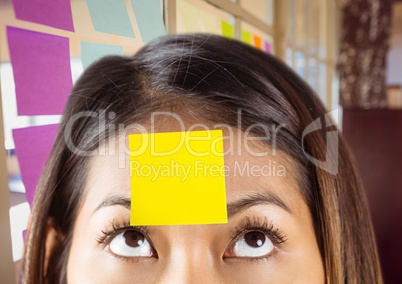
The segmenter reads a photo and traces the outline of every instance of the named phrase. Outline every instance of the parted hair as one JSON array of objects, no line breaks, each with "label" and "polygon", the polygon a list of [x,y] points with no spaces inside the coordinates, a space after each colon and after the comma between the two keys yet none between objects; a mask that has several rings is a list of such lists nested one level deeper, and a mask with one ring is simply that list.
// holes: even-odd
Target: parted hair
[{"label": "parted hair", "polygon": [[[68,100],[54,145],[38,186],[34,201],[23,260],[22,282],[30,284],[51,283],[66,283],[67,263],[77,211],[84,197],[84,188],[89,157],[75,153],[67,146],[65,134],[70,126],[69,139],[76,146],[86,151],[93,151],[100,147],[99,137],[107,137],[109,126],[113,124],[128,124],[143,121],[153,111],[171,109],[196,116],[201,120],[222,123],[237,127],[237,115],[240,109],[242,116],[242,130],[253,124],[287,126],[278,133],[276,147],[290,156],[297,163],[301,193],[312,214],[316,237],[325,269],[326,283],[382,283],[382,279],[373,231],[365,195],[354,166],[352,158],[342,137],[338,131],[338,174],[328,173],[307,159],[303,149],[318,160],[326,160],[326,146],[325,131],[314,131],[302,139],[303,130],[318,118],[324,118],[326,111],[319,99],[309,86],[279,59],[235,40],[207,34],[186,34],[161,37],[146,45],[132,57],[110,56],[101,59],[89,67],[76,83]],[[44,270],[46,227],[50,218],[64,238],[52,253],[47,271]],[[105,115],[106,123],[102,125],[98,119],[87,116],[69,124],[70,119],[76,114],[84,111],[101,112],[114,112],[114,116]],[[256,130],[256,135],[264,135]]]}]

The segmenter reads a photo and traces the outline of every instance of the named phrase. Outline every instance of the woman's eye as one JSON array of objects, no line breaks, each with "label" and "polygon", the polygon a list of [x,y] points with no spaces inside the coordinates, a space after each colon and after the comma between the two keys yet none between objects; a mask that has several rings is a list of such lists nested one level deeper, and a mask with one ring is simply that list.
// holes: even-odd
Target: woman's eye
[{"label": "woman's eye", "polygon": [[275,248],[271,240],[264,233],[257,231],[251,231],[246,233],[245,233],[237,239],[235,243],[231,247],[227,257],[261,257],[270,254],[273,250]]},{"label": "woman's eye", "polygon": [[154,251],[151,245],[146,238],[141,232],[134,230],[127,230],[119,234],[114,237],[109,244],[109,250],[114,254],[119,256],[130,257],[151,257],[154,255]]}]

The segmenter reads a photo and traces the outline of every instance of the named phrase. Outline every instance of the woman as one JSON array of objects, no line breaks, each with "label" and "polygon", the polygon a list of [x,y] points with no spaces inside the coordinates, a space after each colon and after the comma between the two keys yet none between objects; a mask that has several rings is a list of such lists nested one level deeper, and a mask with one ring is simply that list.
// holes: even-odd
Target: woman
[{"label": "woman", "polygon": [[[338,146],[325,136],[325,127],[314,127],[317,118],[324,118],[325,110],[310,88],[294,73],[277,59],[239,42],[211,35],[194,34],[169,36],[157,39],[146,46],[133,57],[107,57],[92,65],[77,82],[68,101],[57,138],[37,191],[25,251],[23,277],[24,283],[153,283],[157,282],[194,283],[238,282],[270,283],[382,283],[381,275],[371,223],[365,197],[346,146],[340,136]],[[130,227],[130,188],[125,164],[127,133],[188,131],[201,128],[222,130],[224,134],[227,206],[229,218],[228,224]],[[338,160],[332,157],[323,165],[329,152],[337,154]]]}]

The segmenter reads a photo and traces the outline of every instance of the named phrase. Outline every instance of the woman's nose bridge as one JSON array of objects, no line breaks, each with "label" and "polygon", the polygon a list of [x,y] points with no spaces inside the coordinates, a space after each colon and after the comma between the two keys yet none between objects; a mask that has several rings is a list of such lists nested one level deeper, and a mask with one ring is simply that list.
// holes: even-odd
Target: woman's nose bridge
[{"label": "woman's nose bridge", "polygon": [[167,260],[163,275],[164,282],[173,283],[218,283],[219,275],[216,265],[216,263],[207,249],[203,250],[196,248],[197,249],[185,248],[184,246],[180,249],[173,249],[173,252]]},{"label": "woman's nose bridge", "polygon": [[166,280],[170,279],[176,283],[214,283],[218,282],[219,275],[218,268],[220,262],[219,255],[205,236],[206,232],[204,227],[199,226],[185,226],[177,228],[177,232],[173,234],[177,237],[176,242],[170,243],[169,255],[165,258],[163,278]]},{"label": "woman's nose bridge", "polygon": [[217,254],[216,247],[213,246],[213,239],[210,235],[211,231],[208,227],[200,225],[196,225],[194,226],[184,226],[176,227],[178,233],[173,233],[174,237],[172,239],[171,247],[170,252],[172,261],[177,261],[181,258],[189,265],[195,264],[199,266],[202,264],[209,265],[213,265],[215,254]]}]

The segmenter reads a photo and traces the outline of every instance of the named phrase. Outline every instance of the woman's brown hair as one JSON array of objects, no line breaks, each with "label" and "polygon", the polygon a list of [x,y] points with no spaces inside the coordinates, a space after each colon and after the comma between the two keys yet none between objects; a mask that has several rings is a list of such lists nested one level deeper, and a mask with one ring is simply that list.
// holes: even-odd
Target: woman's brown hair
[{"label": "woman's brown hair", "polygon": [[[23,283],[66,283],[67,262],[77,211],[83,199],[89,153],[95,151],[108,136],[111,125],[127,125],[144,120],[153,111],[171,109],[192,114],[204,120],[238,126],[238,113],[242,115],[242,130],[253,124],[276,126],[285,125],[276,138],[276,147],[291,156],[298,165],[302,194],[312,214],[316,236],[324,264],[327,283],[382,283],[382,278],[366,198],[352,162],[351,156],[340,134],[337,147],[338,163],[332,161],[337,173],[331,173],[311,162],[305,154],[322,161],[326,160],[327,145],[325,127],[320,131],[314,131],[303,137],[303,130],[315,120],[325,118],[325,109],[313,91],[289,68],[276,58],[239,42],[212,35],[198,34],[189,34],[161,37],[148,44],[133,57],[111,56],[102,59],[87,69],[76,84],[68,100],[56,140],[36,193],[23,262]],[[52,253],[46,274],[44,269],[46,228],[50,219],[64,237],[59,246]],[[71,151],[71,145],[78,148],[83,152]],[[88,114],[79,118],[74,116],[84,112]],[[98,122],[101,114],[104,118],[104,123]],[[264,135],[256,130],[256,135]]]}]

